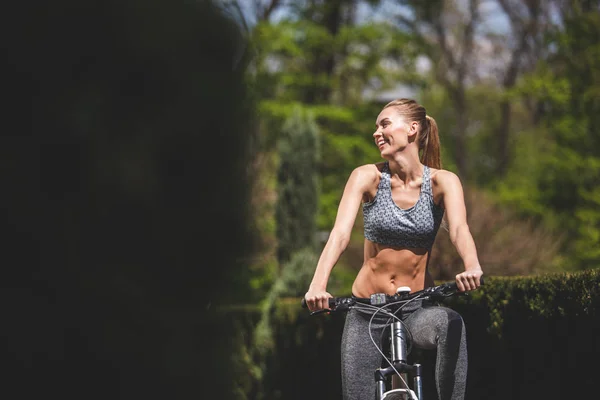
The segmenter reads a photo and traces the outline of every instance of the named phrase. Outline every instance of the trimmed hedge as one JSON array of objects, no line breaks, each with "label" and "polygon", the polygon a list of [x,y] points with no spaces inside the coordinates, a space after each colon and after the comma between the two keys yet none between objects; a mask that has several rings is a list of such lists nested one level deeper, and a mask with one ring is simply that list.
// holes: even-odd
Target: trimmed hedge
[{"label": "trimmed hedge", "polygon": [[[461,313],[466,324],[469,355],[469,373],[466,400],[521,399],[560,399],[581,397],[596,390],[597,371],[594,363],[600,355],[599,321],[600,289],[600,270],[594,269],[583,272],[555,274],[531,277],[486,277],[486,285],[468,295],[447,299],[445,304]],[[236,331],[234,358],[237,381],[235,399],[341,399],[340,361],[340,343],[345,315],[330,314],[311,317],[299,306],[300,298],[282,299],[273,313],[273,347],[259,366],[252,354],[257,354],[252,344],[252,331],[261,315],[257,307],[231,308],[223,313]],[[410,357],[417,357],[426,369],[424,378],[428,399],[434,399],[433,370],[436,353],[413,350]]]}]

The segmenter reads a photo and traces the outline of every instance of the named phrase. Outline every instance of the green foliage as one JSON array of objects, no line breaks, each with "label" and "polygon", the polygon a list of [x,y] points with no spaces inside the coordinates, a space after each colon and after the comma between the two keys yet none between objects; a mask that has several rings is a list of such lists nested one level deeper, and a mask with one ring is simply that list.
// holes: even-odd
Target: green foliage
[{"label": "green foliage", "polygon": [[550,38],[556,50],[546,64],[540,65],[538,71],[523,83],[521,90],[536,99],[543,107],[543,121],[550,140],[544,146],[546,150],[544,156],[540,158],[537,177],[533,191],[539,194],[530,209],[548,210],[557,214],[559,222],[571,238],[566,249],[571,259],[578,268],[589,268],[600,263],[600,253],[598,246],[600,235],[600,218],[597,186],[600,178],[600,102],[597,95],[600,91],[600,43],[596,40],[600,33],[600,12],[582,12],[581,2],[575,2],[565,15],[564,30],[555,32]]},{"label": "green foliage", "polygon": [[278,142],[279,165],[277,170],[278,196],[276,211],[278,246],[278,259],[281,264],[288,261],[292,253],[304,247],[314,247],[316,228],[315,224],[318,205],[318,176],[317,169],[320,156],[318,131],[313,115],[299,107],[295,107],[291,115],[285,122],[282,128]]},{"label": "green foliage", "polygon": [[[316,226],[321,229],[330,229],[337,213],[337,206],[346,181],[352,169],[361,163],[376,162],[380,159],[371,134],[376,116],[381,106],[368,104],[358,108],[327,105],[306,105],[302,107],[313,116],[319,127],[320,135],[320,152],[323,156],[320,160],[319,169],[317,173],[320,178],[319,212]],[[260,111],[265,123],[265,129],[276,140],[275,132],[292,114],[297,107],[301,107],[300,103],[296,102],[289,103],[272,101],[263,101],[260,106]]]},{"label": "green foliage", "polygon": [[[452,304],[465,318],[467,325],[469,352],[476,355],[469,368],[470,393],[473,398],[503,399],[508,398],[540,398],[559,399],[567,395],[581,396],[594,386],[596,379],[592,373],[576,366],[586,365],[598,358],[598,348],[595,344],[600,311],[600,269],[593,269],[582,272],[549,274],[536,277],[520,278],[499,278],[489,279],[486,285],[467,299],[458,299]],[[578,385],[559,385],[560,389],[556,389],[555,382],[567,382],[577,380]],[[526,376],[535,377],[532,379],[522,379]]]},{"label": "green foliage", "polygon": [[398,82],[418,80],[415,65],[418,50],[409,34],[399,30],[393,25],[387,22],[382,22],[353,26],[344,26],[340,31],[337,37],[338,48],[342,49],[343,55],[333,78],[337,91],[332,99],[333,103],[354,106],[362,106],[365,101],[365,90],[378,91],[394,87]]},{"label": "green foliage", "polygon": [[524,131],[515,137],[514,159],[504,179],[496,183],[494,190],[500,203],[518,211],[522,215],[534,216],[547,222],[551,226],[555,225],[551,220],[551,215],[547,215],[548,208],[544,204],[544,194],[538,183],[545,173],[541,160],[545,158],[552,146],[542,129],[532,130]]},{"label": "green foliage", "polygon": [[553,273],[527,277],[498,277],[488,278],[488,283],[471,294],[471,299],[457,298],[453,305],[463,304],[467,301],[485,304],[486,309],[490,312],[490,324],[487,329],[496,339],[502,339],[508,329],[507,325],[511,323],[513,313],[536,318],[554,319],[566,317],[575,318],[582,316],[590,316],[597,315],[600,311],[600,269],[593,269],[575,273]]},{"label": "green foliage", "polygon": [[[260,318],[254,329],[250,351],[250,360],[247,364],[253,372],[254,384],[260,387],[267,369],[267,362],[275,347],[275,324],[277,324],[277,317],[273,318],[280,302],[283,297],[299,297],[303,296],[311,281],[313,272],[318,260],[318,256],[312,248],[308,247],[294,253],[289,261],[283,265],[280,276],[276,279],[261,306]],[[260,395],[261,399],[264,389],[259,389]]]},{"label": "green foliage", "polygon": [[277,23],[259,23],[253,30],[252,39],[256,57],[253,64],[257,81],[257,87],[263,99],[275,99],[286,102],[299,101],[303,103],[318,104],[363,105],[365,90],[377,91],[392,88],[400,81],[417,79],[415,64],[418,48],[408,35],[390,23],[368,23],[356,24],[346,21],[322,21],[323,16],[314,9],[307,14],[320,14],[310,18],[285,19]]},{"label": "green foliage", "polygon": [[[260,153],[262,157],[257,157],[251,167],[252,169],[248,174],[252,182],[252,221],[253,231],[257,233],[255,240],[256,246],[252,257],[242,260],[246,269],[250,272],[247,278],[252,295],[247,297],[248,301],[255,302],[263,299],[270,286],[274,281],[279,271],[279,267],[276,257],[276,235],[277,225],[274,217],[275,211],[277,179],[276,173],[278,160],[274,151]],[[264,143],[256,145],[265,148]]]}]

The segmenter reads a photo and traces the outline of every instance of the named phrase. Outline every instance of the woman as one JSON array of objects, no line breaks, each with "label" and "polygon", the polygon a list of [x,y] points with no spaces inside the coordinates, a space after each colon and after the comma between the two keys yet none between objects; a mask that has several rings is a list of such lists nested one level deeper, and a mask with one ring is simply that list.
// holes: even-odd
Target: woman
[{"label": "woman", "polygon": [[[352,286],[352,295],[366,299],[375,293],[395,294],[397,287],[407,286],[416,291],[435,285],[427,267],[431,249],[445,213],[451,240],[464,263],[465,271],[456,276],[457,287],[463,292],[478,288],[483,272],[479,263],[476,248],[466,220],[466,210],[461,182],[454,173],[441,169],[439,136],[435,120],[426,114],[425,108],[411,99],[398,99],[387,104],[378,115],[373,138],[385,162],[363,165],[354,169],[347,182],[340,202],[334,226],[321,255],[305,299],[311,311],[327,308],[330,295],[326,289],[331,270],[348,244],[358,210],[362,203],[364,222],[364,262]],[[428,349],[437,349],[436,373],[436,386],[439,400],[464,399],[467,367],[466,337],[463,320],[460,315],[451,309],[422,302],[416,302],[403,309],[403,318],[412,332],[415,346]],[[374,395],[373,371],[381,365],[381,357],[371,342],[368,333],[369,316],[364,311],[350,310],[347,315],[342,340],[342,391],[345,400],[372,399]],[[386,321],[379,321],[376,329],[382,329]]]}]

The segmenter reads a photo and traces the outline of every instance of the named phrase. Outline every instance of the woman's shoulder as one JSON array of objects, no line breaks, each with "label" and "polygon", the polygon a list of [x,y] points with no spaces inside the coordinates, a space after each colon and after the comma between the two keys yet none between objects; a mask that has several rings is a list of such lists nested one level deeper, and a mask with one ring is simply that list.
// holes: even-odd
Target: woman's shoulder
[{"label": "woman's shoulder", "polygon": [[441,187],[452,185],[461,184],[458,175],[451,171],[443,169],[438,169],[429,167],[430,171],[431,181],[434,186]]},{"label": "woman's shoulder", "polygon": [[353,172],[370,175],[380,175],[381,171],[385,168],[385,162],[377,162],[379,163],[375,163],[365,164],[355,167]]},{"label": "woman's shoulder", "polygon": [[351,175],[351,179],[357,179],[365,183],[372,183],[380,180],[381,172],[384,168],[385,162],[381,162],[379,163],[365,164],[355,167]]}]

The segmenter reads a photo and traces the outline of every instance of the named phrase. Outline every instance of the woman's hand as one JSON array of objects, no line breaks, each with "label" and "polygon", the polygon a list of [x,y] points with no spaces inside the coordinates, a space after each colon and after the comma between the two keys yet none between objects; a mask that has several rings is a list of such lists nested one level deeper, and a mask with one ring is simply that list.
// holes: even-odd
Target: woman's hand
[{"label": "woman's hand", "polygon": [[312,312],[323,309],[329,309],[328,299],[334,297],[324,290],[314,289],[309,289],[309,290],[304,297],[308,306],[309,310]]},{"label": "woman's hand", "polygon": [[456,275],[456,280],[457,286],[460,291],[468,291],[476,289],[480,286],[480,279],[483,274],[481,267],[476,269],[472,269],[468,270]]}]

